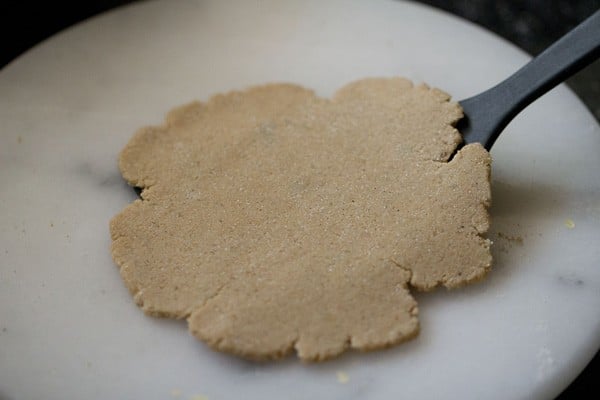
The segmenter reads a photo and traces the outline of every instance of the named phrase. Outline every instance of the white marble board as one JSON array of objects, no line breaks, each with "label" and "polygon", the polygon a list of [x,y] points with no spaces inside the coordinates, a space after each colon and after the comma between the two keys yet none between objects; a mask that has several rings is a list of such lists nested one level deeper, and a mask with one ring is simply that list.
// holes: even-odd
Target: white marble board
[{"label": "white marble board", "polygon": [[[442,88],[458,100],[474,94],[503,79],[529,59],[522,51],[480,28],[433,9],[406,2],[315,1],[277,2],[160,1],[140,2],[88,20],[42,43],[0,71],[0,399],[93,399],[172,399],[177,398],[244,399],[313,398],[341,399],[440,398],[491,399],[552,398],[579,373],[600,345],[600,128],[583,104],[563,85],[527,109],[504,132],[493,149],[493,227],[495,267],[485,282],[463,289],[416,295],[420,304],[422,331],[418,339],[390,350],[366,354],[354,353],[320,365],[302,365],[293,356],[280,363],[254,364],[212,351],[189,335],[184,322],[147,318],[133,303],[109,255],[108,220],[136,196],[121,179],[116,163],[117,154],[139,126],[159,123],[169,108],[219,92],[277,80],[303,84],[326,96],[345,83],[362,77],[401,75]],[[349,379],[340,383],[337,374]]]}]

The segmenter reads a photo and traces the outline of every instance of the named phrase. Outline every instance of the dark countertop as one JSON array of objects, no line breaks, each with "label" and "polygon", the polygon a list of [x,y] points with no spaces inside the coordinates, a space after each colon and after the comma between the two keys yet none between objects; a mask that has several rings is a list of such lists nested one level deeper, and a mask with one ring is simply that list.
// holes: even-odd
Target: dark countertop
[{"label": "dark countertop", "polygon": [[[420,0],[425,3],[470,20],[507,39],[532,55],[536,55],[587,17],[600,8],[600,0]],[[5,0],[0,5],[0,35],[2,42],[0,49],[0,68],[39,42],[61,30],[93,15],[136,0],[93,0],[80,2],[29,0],[19,1]],[[597,61],[572,77],[567,82],[600,122],[600,61]],[[600,357],[598,353],[585,370],[557,399],[563,400],[596,397],[600,392]]]}]

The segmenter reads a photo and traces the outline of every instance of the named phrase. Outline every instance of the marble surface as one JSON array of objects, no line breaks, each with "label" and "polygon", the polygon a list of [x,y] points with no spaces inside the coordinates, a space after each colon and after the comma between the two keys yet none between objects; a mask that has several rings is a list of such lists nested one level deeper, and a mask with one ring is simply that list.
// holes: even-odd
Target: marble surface
[{"label": "marble surface", "polygon": [[116,167],[116,155],[138,126],[159,123],[167,109],[194,99],[205,99],[212,93],[274,80],[301,83],[326,96],[348,81],[362,77],[399,74],[443,88],[458,99],[477,93],[508,75],[529,59],[523,52],[483,30],[443,14],[411,3],[317,2],[292,3],[263,2],[261,9],[243,2],[235,5],[192,1],[139,3],[95,19],[59,34],[0,71],[0,195],[0,393],[0,398],[188,398],[201,395],[213,399],[240,396],[247,398],[391,398],[552,398],[578,374],[600,346],[600,269],[596,268],[600,257],[600,181],[594,171],[600,170],[600,128],[592,116],[565,86],[557,88],[528,109],[509,126],[494,147],[494,205],[492,210],[495,268],[486,281],[459,291],[418,294],[423,332],[416,340],[388,351],[349,355],[322,365],[301,365],[293,357],[280,363],[257,365],[212,352],[187,334],[184,323],[146,317],[134,305],[110,259],[107,221],[136,196],[122,181]]}]

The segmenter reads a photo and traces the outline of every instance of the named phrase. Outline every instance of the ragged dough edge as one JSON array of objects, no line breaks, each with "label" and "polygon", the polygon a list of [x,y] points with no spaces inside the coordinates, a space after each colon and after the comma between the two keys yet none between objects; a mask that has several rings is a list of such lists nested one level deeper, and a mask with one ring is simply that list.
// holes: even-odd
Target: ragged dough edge
[{"label": "ragged dough edge", "polygon": [[[128,205],[118,214],[111,219],[109,226],[112,240],[111,247],[111,253],[114,261],[118,268],[123,281],[132,296],[136,305],[147,315],[155,317],[179,319],[183,319],[187,318],[198,304],[191,304],[184,307],[180,307],[175,310],[162,308],[156,306],[155,301],[150,300],[145,297],[145,288],[135,279],[131,276],[131,271],[135,266],[135,262],[129,255],[131,246],[133,240],[121,232],[120,224],[130,225],[129,218],[131,218],[130,213],[136,212],[138,208],[147,206],[149,202],[144,200],[137,199]],[[206,298],[208,300],[218,295],[227,284],[227,282],[214,289]]]},{"label": "ragged dough edge", "polygon": [[[400,77],[389,78],[366,78],[351,82],[338,89],[331,98],[322,98],[316,95],[314,91],[296,84],[286,83],[271,83],[252,86],[244,90],[233,90],[228,92],[213,95],[206,102],[194,101],[171,109],[166,115],[163,124],[143,127],[136,131],[119,155],[118,164],[124,179],[132,186],[141,189],[141,196],[145,201],[148,194],[147,190],[158,183],[155,178],[151,177],[147,168],[148,160],[143,158],[143,154],[139,154],[139,149],[144,143],[155,137],[169,134],[170,130],[178,125],[191,121],[202,116],[204,112],[232,98],[269,91],[274,88],[286,90],[288,96],[292,97],[297,95],[310,96],[320,100],[331,102],[339,102],[354,91],[360,91],[361,87],[375,84],[384,89],[391,83],[401,84],[403,90],[413,90],[419,92],[426,92],[434,97],[443,108],[444,113],[449,116],[443,143],[448,147],[432,160],[446,163],[462,141],[462,137],[456,127],[457,122],[464,116],[462,109],[456,102],[451,101],[451,95],[437,88],[433,88],[424,83],[415,85],[410,80]],[[136,167],[140,162],[143,167]]]},{"label": "ragged dough edge", "polygon": [[402,331],[391,340],[374,343],[370,343],[363,346],[356,345],[352,336],[347,336],[345,341],[339,342],[339,346],[330,348],[326,351],[316,352],[308,352],[304,351],[300,344],[302,339],[298,334],[294,339],[277,348],[262,352],[255,349],[244,349],[234,345],[225,338],[220,337],[216,339],[210,336],[203,335],[200,330],[196,330],[190,329],[190,333],[197,338],[201,340],[214,350],[231,354],[248,360],[260,362],[279,360],[288,356],[295,352],[300,360],[304,362],[322,362],[330,360],[337,357],[350,350],[362,352],[368,352],[382,350],[390,348],[411,340],[418,336],[420,329],[418,319],[415,315],[414,320],[414,326]]},{"label": "ragged dough edge", "polygon": [[140,189],[141,200],[147,200],[151,194],[150,188],[161,183],[156,178],[152,177],[153,168],[149,167],[150,161],[140,149],[145,147],[144,143],[156,138],[166,137],[175,128],[203,117],[204,113],[242,96],[268,94],[270,90],[274,88],[285,90],[289,102],[298,97],[312,97],[318,99],[314,91],[295,84],[282,82],[284,83],[270,83],[252,86],[244,90],[233,90],[223,93],[214,94],[205,102],[196,100],[176,107],[167,112],[162,124],[143,127],[137,130],[119,154],[118,165],[123,177],[130,186]]},{"label": "ragged dough edge", "polygon": [[381,350],[392,347],[410,340],[418,336],[420,329],[418,317],[419,311],[418,304],[410,292],[408,282],[411,272],[401,267],[403,276],[400,280],[402,289],[406,292],[413,304],[408,311],[410,319],[404,323],[396,326],[393,333],[387,332],[387,336],[384,340],[372,341],[362,339],[358,336],[350,334],[343,335],[345,340],[338,341],[336,345],[330,346],[326,349],[312,350],[305,342],[310,340],[296,329],[289,338],[273,348],[263,351],[258,351],[254,348],[245,348],[235,344],[235,338],[224,335],[215,335],[210,332],[212,324],[205,324],[198,326],[194,323],[194,319],[203,313],[213,302],[217,302],[222,294],[222,290],[195,309],[187,319],[189,331],[192,335],[201,340],[214,350],[229,353],[252,361],[261,362],[279,360],[295,352],[300,360],[304,362],[323,362],[339,356],[348,350],[354,350],[362,352]]},{"label": "ragged dough edge", "polygon": [[491,169],[492,159],[490,154],[479,142],[467,145],[460,150],[450,163],[454,162],[473,153],[481,158],[481,162],[485,168],[486,176],[483,182],[485,182],[485,196],[480,200],[479,209],[480,220],[473,224],[477,238],[482,241],[482,245],[487,251],[488,257],[487,262],[479,266],[474,274],[468,277],[461,282],[445,282],[444,285],[448,288],[457,288],[480,281],[487,276],[492,267],[493,259],[490,251],[492,243],[486,236],[489,230],[491,222],[489,210],[492,204],[491,189]]},{"label": "ragged dough edge", "polygon": [[[423,159],[439,162],[448,162],[452,155],[463,141],[462,136],[456,128],[458,121],[464,117],[463,110],[457,102],[451,101],[451,96],[447,93],[437,88],[433,88],[424,83],[416,85],[411,81],[405,78],[399,77],[392,77],[388,78],[364,78],[347,84],[335,92],[330,101],[339,103],[348,99],[352,102],[354,98],[368,99],[374,95],[374,91],[378,95],[383,94],[393,98],[395,89],[399,89],[403,91],[425,92],[436,100],[441,109],[437,111],[443,113],[447,120],[446,124],[438,133],[438,143],[443,146],[438,153],[430,158],[425,156]],[[422,150],[417,148],[417,153]]]},{"label": "ragged dough edge", "polygon": [[[261,85],[256,85],[244,90],[234,90],[224,93],[215,94],[209,98],[207,102],[194,101],[174,108],[167,113],[162,124],[142,127],[136,131],[119,155],[118,160],[118,165],[123,177],[129,185],[140,190],[140,198],[128,205],[118,214],[112,218],[109,224],[112,239],[111,248],[112,257],[119,268],[123,281],[130,292],[136,304],[149,316],[179,319],[184,319],[190,316],[194,307],[190,307],[179,312],[164,311],[149,304],[144,298],[144,289],[127,277],[128,270],[132,265],[119,255],[123,239],[116,229],[117,223],[125,219],[128,212],[133,208],[141,206],[142,201],[153,201],[153,193],[161,184],[148,173],[148,160],[144,158],[144,152],[140,151],[145,142],[155,137],[169,134],[170,130],[183,123],[189,122],[202,116],[203,112],[233,97],[242,96],[251,93],[260,94],[264,91],[267,95],[269,90],[275,87],[280,89],[284,88],[290,97],[299,96],[311,96],[316,97],[314,91],[295,84],[287,83],[270,83]],[[218,294],[224,287],[217,289]],[[141,162],[141,167],[136,166]]]},{"label": "ragged dough edge", "polygon": [[[485,170],[486,176],[483,182],[485,182],[485,193],[482,199],[480,199],[476,215],[480,216],[479,220],[472,223],[470,229],[465,231],[463,235],[467,240],[478,241],[483,249],[487,251],[487,258],[486,262],[474,267],[470,274],[466,275],[454,276],[444,276],[432,283],[424,284],[418,281],[414,273],[411,275],[410,286],[420,291],[428,292],[442,286],[448,289],[457,289],[483,280],[491,270],[493,263],[493,259],[491,253],[491,247],[492,243],[486,236],[490,226],[490,218],[489,209],[491,206],[491,165],[492,161],[491,156],[487,150],[479,143],[472,143],[465,146],[458,151],[453,159],[448,162],[443,163],[445,168],[452,168],[460,163],[467,157],[474,158],[478,158]],[[405,269],[411,269],[408,265]]]},{"label": "ragged dough edge", "polygon": [[353,350],[363,352],[368,352],[386,349],[414,339],[420,333],[420,327],[417,316],[414,316],[414,327],[403,330],[391,340],[374,343],[368,343],[364,345],[357,345],[352,336],[347,336],[346,340],[342,342],[337,346],[321,352],[305,352],[300,345],[302,339],[300,335],[295,336],[292,340],[277,348],[266,351],[257,351],[255,348],[247,349],[234,345],[231,341],[226,338],[221,337],[215,338],[211,336],[203,334],[202,330],[189,327],[190,333],[195,337],[201,340],[214,350],[231,354],[248,360],[260,362],[279,360],[286,357],[295,352],[300,360],[304,362],[323,362],[337,357],[349,350]]},{"label": "ragged dough edge", "polygon": [[[242,92],[235,91],[214,96],[206,103],[193,102],[171,110],[167,115],[163,125],[143,128],[138,131],[120,154],[119,165],[124,177],[130,185],[141,188],[143,201],[151,200],[149,194],[153,186],[159,184],[150,174],[138,173],[124,173],[125,170],[130,171],[125,164],[130,157],[129,152],[137,147],[143,141],[148,139],[148,135],[168,132],[169,128],[196,114],[220,99],[235,94],[244,94],[251,91],[264,89],[281,84],[270,84],[254,87]],[[417,335],[419,330],[418,320],[415,312],[416,329],[409,333],[387,342],[370,345],[358,346],[353,345],[352,337],[348,337],[338,350],[329,353],[303,356],[298,345],[301,339],[300,334],[287,345],[275,351],[263,354],[257,354],[256,350],[244,351],[229,345],[226,340],[217,340],[204,336],[197,330],[191,330],[193,334],[217,350],[224,351],[254,360],[270,360],[284,357],[295,350],[303,361],[323,361],[339,355],[349,348],[365,351],[387,348],[411,339]],[[207,299],[202,306],[186,310],[181,313],[170,313],[148,307],[143,298],[143,289],[124,277],[124,281],[132,294],[136,302],[148,315],[176,318],[191,318],[195,312],[220,295],[226,284],[217,290],[216,294]],[[457,288],[478,281],[485,277],[491,266],[491,256],[488,264],[480,266],[477,273],[460,281],[455,281],[451,279],[442,279],[432,286],[424,288],[413,284],[411,267],[401,267],[404,271],[408,271],[411,275],[408,282],[405,286],[407,290],[411,287],[421,290],[430,290],[442,285],[448,288]],[[462,110],[460,114],[450,121],[448,127],[454,135],[449,144],[455,146],[433,161],[447,162],[454,150],[461,142],[460,134],[455,128],[455,124],[462,116]],[[121,270],[122,275],[132,266],[126,263],[119,257],[115,253],[121,239],[118,232],[113,232],[113,221],[111,221],[111,233],[113,237],[112,250],[114,260]],[[417,89],[430,91],[450,105],[455,104],[449,102],[450,96],[438,89],[432,89],[425,85],[419,85]],[[484,237],[488,227],[476,227],[478,238],[484,240],[488,250],[491,242]],[[345,86],[336,93],[331,101],[333,101],[351,85],[362,82],[362,80]],[[296,85],[287,85],[288,87],[313,94],[313,92]],[[487,213],[489,206],[489,200],[481,202]],[[400,78],[393,78],[405,80],[410,88],[414,87],[410,81]],[[123,212],[129,207],[135,207],[139,200],[137,200],[126,208]],[[465,150],[461,149],[457,152],[457,157]],[[113,220],[119,219],[120,213]]]},{"label": "ragged dough edge", "polygon": [[[420,332],[420,325],[416,313],[411,321],[415,325],[399,331],[395,337],[389,340],[375,343],[366,343],[363,345],[358,345],[352,336],[347,336],[346,340],[339,343],[339,346],[328,349],[328,351],[314,352],[305,352],[300,345],[302,339],[300,335],[296,335],[293,339],[276,349],[271,349],[262,352],[255,349],[249,349],[241,348],[232,344],[232,342],[222,337],[215,338],[204,334],[202,330],[189,327],[190,333],[195,337],[201,340],[214,350],[231,354],[248,360],[260,362],[279,360],[288,356],[295,352],[300,360],[304,362],[323,362],[337,357],[349,350],[353,350],[363,352],[369,352],[387,349],[409,341],[417,337]],[[411,311],[417,313],[418,307],[414,307]],[[188,324],[193,314],[188,317]]]}]

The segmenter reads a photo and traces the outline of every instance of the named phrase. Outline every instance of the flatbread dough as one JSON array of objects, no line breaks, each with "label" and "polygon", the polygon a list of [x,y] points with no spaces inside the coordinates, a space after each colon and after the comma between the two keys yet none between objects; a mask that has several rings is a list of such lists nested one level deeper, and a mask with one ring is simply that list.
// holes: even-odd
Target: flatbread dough
[{"label": "flatbread dough", "polygon": [[140,129],[122,151],[119,162],[123,177],[132,185],[143,188],[141,196],[111,221],[112,255],[137,304],[150,315],[187,319],[190,331],[213,348],[253,359],[279,358],[295,350],[301,359],[313,361],[334,357],[349,348],[367,350],[392,346],[415,336],[418,331],[417,304],[408,291],[410,286],[424,291],[442,285],[451,289],[482,278],[491,266],[490,242],[483,237],[488,228],[490,156],[479,144],[466,145],[448,162],[462,138],[453,126],[462,116],[461,108],[443,92],[399,78],[361,80],[345,86],[330,99],[318,98],[312,91],[290,84],[272,84],[215,96],[206,103],[196,102],[171,111],[163,125]]}]

